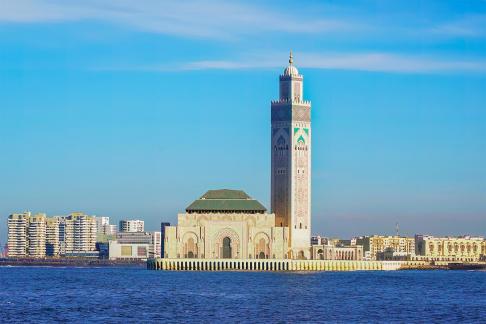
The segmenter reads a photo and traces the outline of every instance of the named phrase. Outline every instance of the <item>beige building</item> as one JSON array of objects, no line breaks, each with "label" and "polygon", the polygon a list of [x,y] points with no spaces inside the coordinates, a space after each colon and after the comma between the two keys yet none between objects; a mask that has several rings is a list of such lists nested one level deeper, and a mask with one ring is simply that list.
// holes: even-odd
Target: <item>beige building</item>
[{"label": "beige building", "polygon": [[289,243],[289,232],[287,227],[275,227],[275,214],[268,214],[263,206],[257,201],[248,196],[245,192],[236,190],[210,190],[186,208],[186,212],[178,215],[178,226],[166,226],[165,231],[165,258],[235,259],[282,259],[287,257],[290,252]]},{"label": "beige building", "polygon": [[392,250],[397,253],[403,254],[407,254],[411,256],[415,255],[415,240],[413,237],[389,236],[374,235],[370,236],[359,237],[353,240],[358,245],[362,245],[364,249],[365,256],[372,260],[377,260],[378,253],[382,253],[386,250],[388,251]]},{"label": "beige building", "polygon": [[31,213],[27,212],[25,213],[21,213],[11,214],[8,218],[7,224],[8,228],[8,253],[9,257],[23,257],[28,255],[28,230],[29,220]]},{"label": "beige building", "polygon": [[275,225],[289,229],[289,243],[290,247],[289,258],[310,258],[311,214],[311,155],[312,151],[311,102],[304,100],[304,90],[303,77],[293,63],[292,53],[290,53],[289,63],[279,78],[279,99],[271,102],[271,211],[275,216]]},{"label": "beige building", "polygon": [[29,212],[10,215],[8,221],[8,238],[9,256],[15,257],[28,256],[38,258],[42,258],[47,256],[72,255],[79,255],[85,253],[96,251],[96,222],[94,217],[86,215],[82,213],[73,213],[68,216],[58,216],[50,218],[41,213],[33,215]]},{"label": "beige building", "polygon": [[484,237],[473,237],[469,236],[455,237],[438,237],[423,235],[416,235],[415,237],[416,247],[416,254],[418,258],[437,261],[477,261],[486,256],[486,242]]},{"label": "beige building", "polygon": [[45,214],[37,214],[33,216],[30,212],[11,214],[8,219],[8,248],[10,257],[26,257],[43,258],[46,254],[46,218]]},{"label": "beige building", "polygon": [[317,260],[353,260],[358,261],[363,260],[363,246],[359,245],[347,246],[319,245],[313,245],[311,249],[312,255],[312,259]]},{"label": "beige building", "polygon": [[116,235],[116,240],[109,240],[109,257],[111,260],[122,259],[136,259],[161,258],[161,232],[121,232]]},{"label": "beige building", "polygon": [[59,217],[59,230],[60,250],[60,254],[66,256],[80,256],[96,250],[96,245],[97,229],[96,218],[93,216],[89,216],[80,212],[76,212],[67,216]]},{"label": "beige building", "polygon": [[271,103],[271,213],[267,213],[265,207],[242,191],[232,190],[210,190],[186,208],[186,212],[178,215],[178,225],[165,227],[164,249],[166,258],[235,259],[311,259],[311,178],[311,102],[304,100],[303,76],[293,64],[293,57],[290,53],[289,63],[279,78],[279,98]]},{"label": "beige building", "polygon": [[46,214],[37,214],[29,218],[28,233],[28,255],[32,257],[39,258],[44,258],[46,255]]}]

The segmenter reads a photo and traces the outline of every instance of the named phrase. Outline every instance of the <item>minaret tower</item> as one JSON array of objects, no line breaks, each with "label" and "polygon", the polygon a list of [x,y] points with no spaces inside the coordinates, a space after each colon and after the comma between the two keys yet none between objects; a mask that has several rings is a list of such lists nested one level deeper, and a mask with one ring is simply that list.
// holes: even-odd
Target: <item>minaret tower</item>
[{"label": "minaret tower", "polygon": [[311,212],[311,102],[303,100],[303,78],[293,64],[292,52],[290,52],[289,65],[279,77],[279,100],[271,102],[271,208],[276,217],[276,226],[289,227],[290,237],[288,258],[310,258]]}]

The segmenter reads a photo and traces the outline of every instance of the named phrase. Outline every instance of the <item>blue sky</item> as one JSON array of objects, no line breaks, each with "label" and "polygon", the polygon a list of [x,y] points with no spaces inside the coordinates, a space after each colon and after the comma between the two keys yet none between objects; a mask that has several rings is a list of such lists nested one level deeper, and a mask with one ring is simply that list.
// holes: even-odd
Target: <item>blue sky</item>
[{"label": "blue sky", "polygon": [[208,189],[221,188],[243,189],[269,207],[270,131],[270,100],[277,98],[278,76],[287,63],[289,49],[293,49],[295,62],[304,76],[306,98],[313,102],[313,233],[344,237],[366,234],[392,234],[397,221],[403,234],[428,233],[437,235],[486,234],[486,1],[172,1],[122,1],[0,0],[0,216],[0,242],[6,242],[6,217],[12,212],[28,210],[56,215],[79,210],[92,214],[109,216],[115,221],[124,218],[145,218],[148,229],[157,229],[160,220],[175,222],[177,213]]}]

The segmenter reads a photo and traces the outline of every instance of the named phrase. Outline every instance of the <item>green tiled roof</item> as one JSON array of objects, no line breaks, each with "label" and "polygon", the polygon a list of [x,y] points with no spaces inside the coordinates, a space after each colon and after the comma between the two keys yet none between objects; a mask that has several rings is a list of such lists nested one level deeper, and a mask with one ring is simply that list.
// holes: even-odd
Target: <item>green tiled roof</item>
[{"label": "green tiled roof", "polygon": [[255,212],[262,213],[266,211],[266,209],[261,203],[247,195],[244,191],[236,190],[223,189],[221,190],[208,190],[203,196],[196,200],[186,208],[186,212]]}]

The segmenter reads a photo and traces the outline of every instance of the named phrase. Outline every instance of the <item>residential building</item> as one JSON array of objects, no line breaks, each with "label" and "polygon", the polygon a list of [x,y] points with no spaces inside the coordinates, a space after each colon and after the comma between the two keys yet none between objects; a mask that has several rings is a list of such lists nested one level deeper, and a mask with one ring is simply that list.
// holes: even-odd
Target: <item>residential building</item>
[{"label": "residential building", "polygon": [[59,218],[55,217],[46,218],[46,256],[54,257],[60,255],[60,248],[59,229],[60,223]]},{"label": "residential building", "polygon": [[122,232],[144,232],[144,221],[142,220],[121,220],[119,224],[119,231]]},{"label": "residential building", "polygon": [[369,255],[371,260],[377,260],[377,254],[380,253],[385,252],[386,249],[392,249],[394,252],[405,253],[411,256],[412,258],[415,253],[415,240],[413,237],[389,236],[374,235],[372,236],[364,236],[353,239],[352,242],[356,242],[355,244],[363,246],[365,255]]},{"label": "residential building", "polygon": [[8,228],[8,253],[9,257],[24,257],[28,255],[28,231],[29,219],[32,213],[28,212],[23,213],[11,214],[8,218],[7,224]]},{"label": "residential building", "polygon": [[161,257],[164,257],[165,253],[165,245],[166,231],[166,227],[171,225],[167,222],[162,222],[161,225]]},{"label": "residential building", "polygon": [[94,256],[92,252],[96,251],[96,243],[97,227],[95,216],[89,216],[80,212],[76,212],[60,218],[59,232],[60,238],[61,254],[65,256]]},{"label": "residential building", "polygon": [[28,232],[27,230],[28,240],[28,245],[27,249],[29,257],[40,258],[44,258],[46,255],[46,215],[41,213],[29,217]]},{"label": "residential building", "polygon": [[115,236],[117,233],[117,226],[113,224],[105,224],[107,225],[103,225],[101,234],[102,233],[104,235],[111,236]]},{"label": "residential building", "polygon": [[96,221],[97,233],[105,234],[104,233],[104,229],[105,225],[109,225],[110,223],[110,218],[105,216],[94,216],[96,217]]}]

